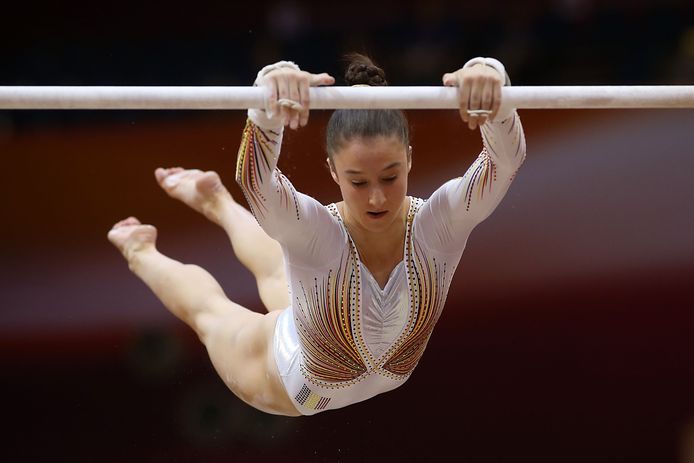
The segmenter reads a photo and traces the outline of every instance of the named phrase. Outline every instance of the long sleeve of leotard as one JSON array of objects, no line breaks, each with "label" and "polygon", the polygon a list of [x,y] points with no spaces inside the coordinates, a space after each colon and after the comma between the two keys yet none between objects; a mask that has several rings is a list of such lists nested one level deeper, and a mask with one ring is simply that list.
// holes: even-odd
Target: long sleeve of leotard
[{"label": "long sleeve of leotard", "polygon": [[497,122],[488,121],[480,127],[483,143],[483,149],[477,158],[462,177],[450,180],[435,191],[419,212],[420,217],[416,225],[422,232],[430,248],[445,252],[462,249],[472,229],[492,213],[505,195],[525,158],[526,152],[525,138],[520,119],[514,110],[505,120]]},{"label": "long sleeve of leotard", "polygon": [[309,266],[318,263],[324,263],[333,250],[340,248],[339,243],[344,240],[339,227],[325,207],[313,198],[297,191],[292,184],[280,171],[277,167],[283,135],[283,126],[280,117],[269,118],[264,111],[251,109],[245,126],[237,160],[236,179],[245,196],[253,214],[264,231],[283,246],[286,253],[290,254],[294,264]]}]

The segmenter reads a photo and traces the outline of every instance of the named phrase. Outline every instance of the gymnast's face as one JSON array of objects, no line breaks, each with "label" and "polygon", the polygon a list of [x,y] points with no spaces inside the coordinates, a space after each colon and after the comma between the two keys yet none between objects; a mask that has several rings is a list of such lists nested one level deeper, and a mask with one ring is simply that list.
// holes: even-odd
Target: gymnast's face
[{"label": "gymnast's face", "polygon": [[339,185],[344,203],[344,217],[347,224],[360,227],[367,231],[386,231],[396,220],[401,219],[406,196],[408,175],[411,167],[411,148],[404,145],[400,139],[394,136],[378,136],[366,138],[356,138],[348,141],[333,157],[334,165],[330,166],[332,178]]}]

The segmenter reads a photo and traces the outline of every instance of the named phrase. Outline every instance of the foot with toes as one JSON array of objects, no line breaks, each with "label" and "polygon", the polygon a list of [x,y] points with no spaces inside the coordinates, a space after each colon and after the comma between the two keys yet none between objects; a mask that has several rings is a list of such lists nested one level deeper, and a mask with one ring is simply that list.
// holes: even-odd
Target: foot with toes
[{"label": "foot with toes", "polygon": [[157,232],[156,227],[146,224],[142,224],[136,217],[130,217],[115,224],[107,235],[110,242],[115,245],[128,261],[130,262],[136,253],[147,250],[154,249],[156,240]]},{"label": "foot with toes", "polygon": [[168,195],[181,201],[195,210],[201,213],[214,222],[219,224],[221,211],[225,202],[233,201],[232,197],[222,183],[218,174],[213,171],[203,171],[196,169],[184,169],[180,167],[172,168],[159,168],[155,170],[155,176],[159,184]]}]

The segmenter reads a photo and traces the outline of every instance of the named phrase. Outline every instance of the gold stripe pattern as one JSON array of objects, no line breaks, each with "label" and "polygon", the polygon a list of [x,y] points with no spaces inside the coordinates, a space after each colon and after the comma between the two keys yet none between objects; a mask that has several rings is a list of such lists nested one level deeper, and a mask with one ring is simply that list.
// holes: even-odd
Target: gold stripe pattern
[{"label": "gold stripe pattern", "polygon": [[274,152],[279,143],[280,133],[272,130],[265,131],[254,124],[251,120],[248,118],[244,129],[237,159],[236,172],[236,180],[243,192],[254,216],[258,219],[262,219],[269,209],[265,204],[267,199],[263,194],[261,186],[272,175],[276,175],[277,194],[279,198],[280,205],[288,209],[291,201],[295,210],[297,219],[299,219],[298,203],[295,190],[291,184],[275,165]]},{"label": "gold stripe pattern", "polygon": [[491,192],[492,183],[496,180],[496,166],[489,155],[486,148],[484,148],[476,161],[476,166],[465,174],[470,176],[465,196],[466,200],[466,210],[469,211],[473,197],[476,196],[478,200],[482,200],[486,191]]},{"label": "gold stripe pattern", "polygon": [[[465,194],[466,202],[466,210],[470,210],[473,199],[482,200],[486,193],[491,193],[493,185],[497,180],[497,166],[493,159],[499,159],[498,150],[505,151],[493,130],[482,130],[484,148],[475,162],[465,175],[469,180]],[[523,130],[519,117],[515,115],[501,122],[501,127],[497,130],[504,130],[508,123],[507,136],[513,133],[511,144],[515,149],[513,156],[518,164],[509,181],[513,181],[519,169],[525,158],[525,142]],[[516,160],[522,152],[523,159]]]},{"label": "gold stripe pattern", "polygon": [[[411,205],[408,213],[405,244],[405,255],[407,271],[410,313],[405,327],[400,335],[389,349],[377,359],[373,358],[362,336],[360,313],[360,298],[361,278],[359,257],[351,238],[349,254],[340,264],[337,271],[330,270],[323,282],[315,278],[310,293],[302,282],[301,286],[303,294],[296,299],[297,309],[295,315],[304,357],[301,368],[306,380],[323,387],[335,389],[349,386],[372,374],[379,374],[397,380],[404,380],[411,374],[423,354],[425,347],[444,306],[447,286],[450,282],[450,276],[445,263],[441,264],[433,257],[428,257],[423,249],[413,240],[412,229],[415,214],[424,202],[420,199],[411,198]],[[341,220],[335,206],[330,204],[329,210],[337,219]]]},{"label": "gold stripe pattern", "polygon": [[414,205],[410,210],[408,217],[408,223],[405,254],[410,301],[410,314],[407,325],[401,335],[386,353],[382,368],[396,378],[401,378],[409,376],[417,365],[424,351],[445,304],[447,289],[450,279],[450,274],[447,270],[445,262],[441,264],[437,262],[435,257],[429,257],[412,237],[412,226],[415,213],[423,203],[422,199],[412,198]]},{"label": "gold stripe pattern", "polygon": [[337,271],[329,271],[327,277],[320,283],[316,277],[309,293],[302,281],[301,285],[303,294],[296,298],[297,303],[295,313],[298,331],[303,353],[302,371],[307,380],[327,388],[346,387],[359,379],[367,370],[355,338],[355,326],[359,324],[357,317],[359,312],[358,282],[359,278],[354,260],[354,256],[350,254],[348,258],[341,262]]}]

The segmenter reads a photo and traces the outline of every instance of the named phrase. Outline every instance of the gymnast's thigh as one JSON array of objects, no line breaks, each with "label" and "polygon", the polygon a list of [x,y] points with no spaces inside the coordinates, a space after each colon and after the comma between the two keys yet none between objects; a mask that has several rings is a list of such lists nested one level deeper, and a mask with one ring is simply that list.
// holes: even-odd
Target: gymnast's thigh
[{"label": "gymnast's thigh", "polygon": [[210,329],[204,342],[215,369],[227,386],[242,400],[260,410],[275,414],[290,415],[298,414],[287,394],[278,372],[272,352],[274,332],[277,319],[283,311],[279,310],[263,314],[244,309],[247,313],[240,314],[236,311],[226,311]]}]

